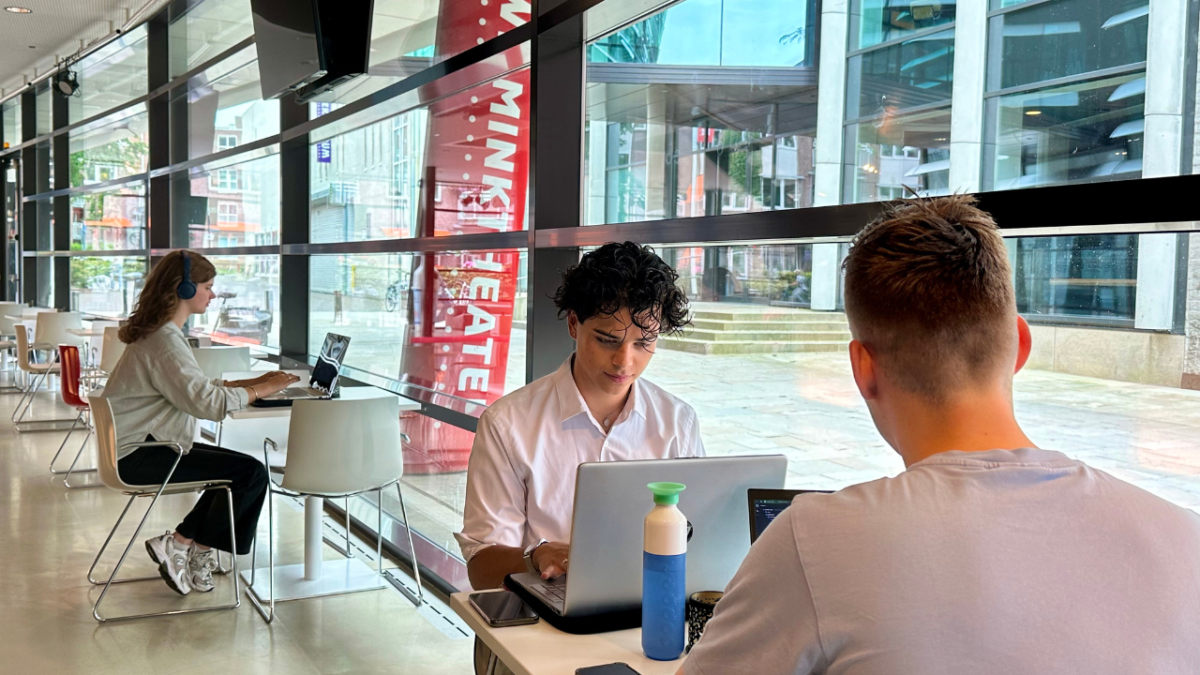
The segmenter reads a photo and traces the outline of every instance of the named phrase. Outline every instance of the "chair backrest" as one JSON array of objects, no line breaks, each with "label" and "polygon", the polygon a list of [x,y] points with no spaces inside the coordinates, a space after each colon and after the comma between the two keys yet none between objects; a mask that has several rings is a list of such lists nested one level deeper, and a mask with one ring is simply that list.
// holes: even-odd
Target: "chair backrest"
[{"label": "chair backrest", "polygon": [[15,323],[20,319],[13,319],[7,317],[11,316],[20,317],[28,306],[24,303],[12,302],[0,302],[0,335],[14,335],[16,331]]},{"label": "chair backrest", "polygon": [[63,402],[69,406],[76,407],[88,406],[88,402],[84,400],[80,392],[80,378],[82,373],[81,368],[79,348],[73,345],[58,345],[61,383],[60,390]]},{"label": "chair backrest", "polygon": [[42,312],[37,315],[35,333],[35,343],[53,345],[67,344],[79,346],[85,343],[85,338],[66,332],[73,329],[82,329],[82,318],[79,312]]},{"label": "chair backrest", "polygon": [[215,346],[207,347],[191,348],[198,364],[208,379],[221,378],[225,372],[250,370],[251,362],[249,347]]},{"label": "chair backrest", "polygon": [[87,345],[89,356],[89,364],[95,366],[101,362],[104,345],[104,340],[103,333],[107,327],[119,327],[119,322],[115,321],[99,320],[95,320],[91,322],[90,329],[93,332],[98,332],[102,334],[87,339]]},{"label": "chair backrest", "polygon": [[29,340],[28,333],[24,326],[18,325],[15,335],[18,368],[31,374],[34,370],[31,366],[30,357]]},{"label": "chair backrest", "polygon": [[109,326],[104,328],[103,345],[101,351],[101,355],[100,368],[103,372],[111,374],[119,361],[125,350],[126,346],[119,338],[119,327],[113,326]]},{"label": "chair backrest", "polygon": [[131,488],[121,480],[118,473],[117,438],[113,414],[109,403],[104,397],[103,389],[94,391],[89,399],[94,430],[98,452],[98,473],[104,485],[118,491]]},{"label": "chair backrest", "polygon": [[298,400],[294,402],[290,420],[286,467],[282,483],[286,489],[309,494],[343,494],[369,490],[394,482],[404,473],[399,421],[399,405],[397,397],[382,392],[379,398],[319,400]]}]

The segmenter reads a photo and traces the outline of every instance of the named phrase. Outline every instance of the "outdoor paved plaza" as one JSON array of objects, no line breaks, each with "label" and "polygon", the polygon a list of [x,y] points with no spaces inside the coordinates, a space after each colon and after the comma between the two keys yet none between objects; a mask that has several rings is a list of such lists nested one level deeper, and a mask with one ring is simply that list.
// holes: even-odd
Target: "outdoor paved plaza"
[{"label": "outdoor paved plaza", "polygon": [[[834,489],[899,473],[904,465],[878,434],[852,380],[846,353],[739,356],[704,356],[659,349],[645,376],[691,404],[698,412],[706,451],[711,455],[781,453],[789,457],[788,487]],[[1200,511],[1200,392],[1027,370],[1015,380],[1017,416],[1031,438],[1041,447],[1061,451],[1184,506]],[[465,473],[407,477],[418,529],[456,553],[452,532],[460,528],[465,486]]]}]

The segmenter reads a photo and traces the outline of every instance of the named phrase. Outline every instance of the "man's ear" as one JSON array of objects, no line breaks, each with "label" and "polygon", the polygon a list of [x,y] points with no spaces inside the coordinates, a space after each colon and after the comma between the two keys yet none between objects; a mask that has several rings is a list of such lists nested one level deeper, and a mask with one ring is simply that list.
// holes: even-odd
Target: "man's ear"
[{"label": "man's ear", "polygon": [[877,363],[874,358],[859,340],[855,339],[849,343],[849,353],[854,379],[859,390],[864,399],[869,400],[876,398],[878,394]]},{"label": "man's ear", "polygon": [[1032,347],[1032,341],[1031,330],[1026,320],[1018,314],[1017,318],[1018,350],[1014,373],[1019,372],[1026,364],[1031,353]]},{"label": "man's ear", "polygon": [[576,315],[573,311],[569,311],[567,317],[569,334],[572,339],[577,340],[578,336],[579,323]]}]

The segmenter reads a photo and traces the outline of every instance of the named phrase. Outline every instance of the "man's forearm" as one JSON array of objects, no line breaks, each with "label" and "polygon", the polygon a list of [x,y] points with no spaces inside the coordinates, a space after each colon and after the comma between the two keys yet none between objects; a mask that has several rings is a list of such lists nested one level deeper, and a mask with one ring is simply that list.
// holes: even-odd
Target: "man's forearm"
[{"label": "man's forearm", "polygon": [[477,590],[483,590],[503,587],[504,576],[526,571],[522,548],[493,545],[480,550],[467,565],[468,576],[473,588]]}]

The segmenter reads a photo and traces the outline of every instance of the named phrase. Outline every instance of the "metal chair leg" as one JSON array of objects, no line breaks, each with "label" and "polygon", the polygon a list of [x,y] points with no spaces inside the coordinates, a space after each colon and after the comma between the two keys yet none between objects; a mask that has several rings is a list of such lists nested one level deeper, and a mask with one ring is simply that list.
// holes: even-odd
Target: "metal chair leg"
[{"label": "metal chair leg", "polygon": [[125,508],[111,530],[101,548],[98,552],[87,574],[87,579],[92,585],[103,586],[110,584],[126,583],[130,582],[160,579],[158,575],[153,576],[139,577],[124,579],[114,579],[115,573],[107,580],[98,580],[93,577],[94,571],[104,553],[120,525],[133,503],[139,495],[135,495],[130,497]]},{"label": "metal chair leg", "polygon": [[401,513],[405,528],[409,544],[411,555],[413,572],[418,596],[417,607],[424,605],[421,576],[420,575],[419,564],[412,534],[412,529],[407,518],[406,509],[399,480],[395,483],[401,508]]},{"label": "metal chair leg", "polygon": [[[134,544],[137,540],[148,517],[168,484],[170,476],[174,473],[174,466],[166,479],[154,495],[151,503],[130,540],[110,577],[93,607],[93,616],[99,622],[145,618],[159,616],[196,613],[232,609],[240,607],[240,583],[237,576],[237,568],[236,553],[233,560],[234,574],[234,599],[232,604],[215,606],[111,617],[105,618],[99,612],[99,608],[111,585],[118,582],[115,578]],[[231,539],[236,547],[235,516],[231,488],[227,486],[216,486],[226,491],[229,510]]]},{"label": "metal chair leg", "polygon": [[246,595],[256,610],[267,624],[271,623],[275,615],[274,574],[274,544],[273,491],[268,484],[267,502],[268,520],[268,598],[269,610],[263,607],[253,592],[255,580],[257,537],[252,549],[252,563],[251,582],[247,589]]},{"label": "metal chair leg", "polygon": [[84,473],[97,471],[97,468],[83,469],[76,471],[74,468],[85,450],[93,432],[92,428],[88,428],[88,431],[71,465],[67,471],[63,481],[65,487],[69,489],[85,489],[102,487],[103,483],[97,483],[77,485],[71,485],[70,480],[72,473]]},{"label": "metal chair leg", "polygon": [[58,475],[66,472],[61,471],[54,468],[57,461],[71,436],[77,427],[79,422],[83,418],[83,413],[81,410],[69,429],[60,446],[50,463],[49,470],[51,474]]}]

